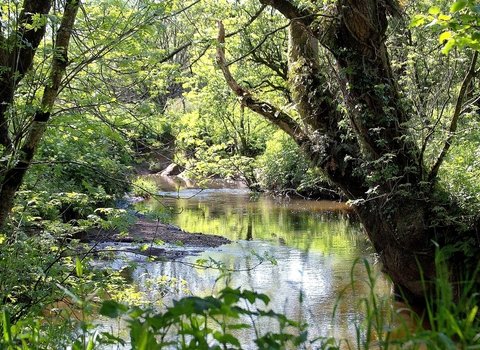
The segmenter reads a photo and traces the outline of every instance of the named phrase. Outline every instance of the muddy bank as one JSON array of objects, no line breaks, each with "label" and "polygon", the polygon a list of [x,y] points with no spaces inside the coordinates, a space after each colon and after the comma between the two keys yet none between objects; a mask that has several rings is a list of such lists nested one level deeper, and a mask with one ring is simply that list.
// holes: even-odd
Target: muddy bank
[{"label": "muddy bank", "polygon": [[[89,233],[81,240],[93,244],[99,243],[99,250],[106,245],[103,243],[110,243],[114,246],[118,243],[132,243],[132,245],[126,248],[122,248],[122,251],[127,251],[133,253],[151,257],[157,259],[163,259],[174,260],[186,256],[186,255],[199,253],[207,248],[213,248],[232,242],[222,236],[207,234],[186,232],[173,225],[167,224],[163,224],[157,221],[149,221],[143,218],[139,218],[133,226],[129,228],[129,235],[123,235],[114,230],[103,230]],[[162,247],[162,242],[168,244],[172,244],[185,247],[197,247],[200,249],[181,251]],[[138,244],[153,244],[146,249],[141,249]],[[109,251],[112,251],[110,247]]]}]

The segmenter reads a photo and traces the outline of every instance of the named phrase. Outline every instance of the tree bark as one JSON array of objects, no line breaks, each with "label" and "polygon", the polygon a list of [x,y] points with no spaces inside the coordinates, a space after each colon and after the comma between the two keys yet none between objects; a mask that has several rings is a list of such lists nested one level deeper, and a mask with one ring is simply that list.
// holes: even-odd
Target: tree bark
[{"label": "tree bark", "polygon": [[54,52],[51,65],[49,78],[47,84],[44,89],[41,106],[35,113],[29,129],[21,147],[18,152],[21,156],[17,163],[10,169],[7,170],[2,181],[0,192],[0,229],[4,226],[9,216],[12,207],[15,194],[22,182],[23,178],[33,159],[47,125],[53,107],[61,85],[62,78],[66,70],[68,62],[68,47],[75,20],[80,4],[80,0],[67,0],[61,23],[56,36]]},{"label": "tree bark", "polygon": [[0,65],[2,69],[0,76],[0,144],[6,147],[10,147],[12,142],[9,133],[9,129],[8,110],[13,102],[14,93],[19,83],[31,66],[37,49],[45,34],[46,28],[46,24],[30,29],[26,28],[27,25],[32,25],[34,16],[48,14],[52,5],[52,0],[25,0],[16,27],[9,37],[0,37]]},{"label": "tree bark", "polygon": [[[328,14],[321,21],[313,22],[314,16],[287,0],[259,0],[281,12],[290,22],[289,64],[290,88],[301,118],[302,125],[275,107],[266,104],[237,84],[230,73],[224,57],[224,27],[219,23],[217,61],[229,85],[245,106],[265,117],[290,135],[332,182],[339,186],[347,197],[355,204],[355,209],[381,261],[383,270],[391,277],[396,287],[410,302],[419,303],[430,292],[429,287],[436,278],[435,247],[450,244],[456,239],[473,240],[473,248],[480,252],[480,245],[473,229],[459,234],[459,225],[446,222],[432,207],[441,207],[452,214],[456,211],[455,204],[445,201],[446,196],[433,179],[429,179],[418,148],[405,126],[411,117],[403,107],[396,80],[393,74],[385,41],[388,14],[396,13],[394,1],[360,0],[341,0],[329,5]],[[457,268],[467,257],[460,252],[450,263],[453,281],[460,276]],[[336,64],[328,70],[322,66],[319,51],[321,45],[324,49],[324,55],[332,55]],[[333,88],[329,76],[335,78],[339,91]],[[341,127],[341,121],[349,121],[350,130]]]}]

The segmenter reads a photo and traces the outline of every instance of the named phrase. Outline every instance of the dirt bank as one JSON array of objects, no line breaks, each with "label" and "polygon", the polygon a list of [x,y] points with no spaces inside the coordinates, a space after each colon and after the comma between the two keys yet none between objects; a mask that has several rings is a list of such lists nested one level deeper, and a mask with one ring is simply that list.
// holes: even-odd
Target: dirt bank
[{"label": "dirt bank", "polygon": [[[117,243],[135,243],[129,247],[121,249],[134,253],[151,257],[157,259],[163,259],[174,260],[190,254],[196,254],[208,248],[218,247],[231,241],[221,236],[208,234],[186,232],[173,225],[160,223],[157,221],[151,221],[141,218],[129,229],[129,235],[120,235],[118,231],[110,230],[103,230],[96,232],[90,232],[84,240],[90,243],[107,243],[111,242],[114,246]],[[194,250],[189,249],[184,251],[174,250],[162,247],[161,242],[186,247],[197,247],[200,249]],[[139,249],[139,243],[158,243],[146,249]]]}]

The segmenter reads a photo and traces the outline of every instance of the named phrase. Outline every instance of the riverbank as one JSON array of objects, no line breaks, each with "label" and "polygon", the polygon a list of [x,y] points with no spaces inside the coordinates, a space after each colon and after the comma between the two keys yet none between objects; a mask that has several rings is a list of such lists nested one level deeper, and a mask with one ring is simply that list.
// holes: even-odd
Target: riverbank
[{"label": "riverbank", "polygon": [[[143,218],[138,218],[134,225],[130,227],[128,235],[122,234],[118,231],[114,230],[102,230],[94,232],[89,232],[82,240],[91,244],[96,244],[102,247],[107,243],[111,243],[114,245],[120,243],[132,243],[132,245],[125,250],[132,253],[148,256],[155,259],[163,259],[172,260],[193,253],[197,253],[208,248],[214,248],[232,242],[228,239],[218,235],[187,232],[171,224],[164,224],[157,221],[150,221]],[[163,244],[175,245],[185,247],[197,247],[197,250],[187,250],[181,253],[177,250],[173,251],[162,247]],[[145,244],[150,246],[144,250]]]}]

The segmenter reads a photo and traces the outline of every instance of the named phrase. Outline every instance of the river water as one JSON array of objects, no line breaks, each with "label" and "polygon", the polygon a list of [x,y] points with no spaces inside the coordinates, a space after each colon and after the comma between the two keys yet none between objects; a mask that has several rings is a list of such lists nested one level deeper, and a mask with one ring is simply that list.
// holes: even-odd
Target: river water
[{"label": "river water", "polygon": [[[231,274],[228,282],[231,287],[249,288],[268,295],[272,301],[268,306],[276,311],[284,313],[291,319],[304,321],[309,324],[309,338],[324,337],[347,339],[354,345],[357,338],[356,328],[365,313],[358,307],[360,299],[368,295],[370,289],[364,261],[373,266],[373,255],[370,244],[350,208],[343,203],[297,199],[276,199],[266,196],[252,197],[248,190],[237,185],[228,186],[224,183],[206,189],[184,188],[170,178],[160,178],[158,182],[159,194],[163,196],[160,202],[150,201],[147,206],[161,210],[166,207],[172,210],[168,221],[186,231],[221,235],[230,239],[232,243],[172,262],[141,263],[131,276],[134,281],[142,284],[147,276],[161,276],[186,281],[181,290],[169,292],[162,300],[167,304],[173,299],[188,295],[184,288],[195,295],[202,296],[214,294],[225,285],[225,280],[215,282],[219,273],[216,269],[206,269],[191,267],[200,258],[222,262],[227,268],[239,271]],[[379,274],[376,290],[380,295],[389,295],[389,285]],[[252,269],[259,261],[252,252],[262,256],[266,254],[276,260],[276,265],[266,261]],[[238,336],[247,347],[251,344],[254,334],[244,332]],[[268,331],[273,325],[259,323],[255,325],[260,331]],[[353,284],[355,291],[350,291]]]}]

